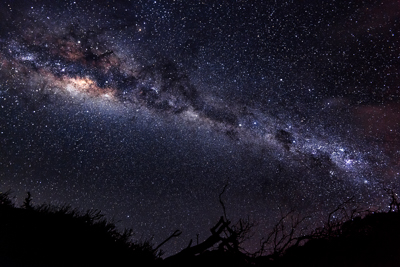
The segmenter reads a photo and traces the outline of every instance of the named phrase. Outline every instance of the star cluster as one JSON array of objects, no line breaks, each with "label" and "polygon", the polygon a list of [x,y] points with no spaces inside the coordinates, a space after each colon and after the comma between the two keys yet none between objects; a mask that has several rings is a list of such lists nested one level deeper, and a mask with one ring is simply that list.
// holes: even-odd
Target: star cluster
[{"label": "star cluster", "polygon": [[379,207],[387,200],[381,191],[386,187],[396,187],[400,171],[399,160],[399,25],[400,8],[397,1],[366,1],[298,3],[294,1],[232,1],[224,3],[201,1],[17,1],[2,1],[0,8],[0,118],[0,184],[2,191],[11,188],[20,200],[26,191],[31,191],[37,202],[69,203],[82,208],[99,208],[145,237],[154,236],[156,244],[178,227],[185,233],[166,249],[171,253],[182,248],[198,233],[203,238],[222,212],[217,197],[226,183],[230,185],[224,196],[229,217],[236,218],[249,216],[260,223],[256,237],[264,236],[282,209],[294,208],[305,214],[315,214],[313,224],[317,225],[327,212],[348,197],[354,196],[365,205]]}]

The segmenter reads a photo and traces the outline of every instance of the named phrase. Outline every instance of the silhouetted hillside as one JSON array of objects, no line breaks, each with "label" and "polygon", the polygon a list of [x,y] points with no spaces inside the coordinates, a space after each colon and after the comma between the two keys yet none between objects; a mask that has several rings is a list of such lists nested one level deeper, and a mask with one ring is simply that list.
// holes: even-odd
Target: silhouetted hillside
[{"label": "silhouetted hillside", "polygon": [[345,222],[328,236],[314,237],[303,246],[289,248],[286,252],[273,266],[400,266],[400,212],[389,212],[387,213],[373,213],[367,214],[364,218],[358,217],[352,219]]},{"label": "silhouetted hillside", "polygon": [[[9,193],[0,193],[0,266],[163,266],[267,266],[400,266],[400,205],[396,195],[391,191],[392,201],[389,212],[374,212],[370,210],[353,210],[349,213],[345,206],[346,201],[330,214],[325,226],[310,232],[306,235],[294,235],[302,220],[297,217],[289,217],[291,211],[278,222],[264,244],[269,244],[270,248],[253,254],[247,253],[241,246],[244,240],[248,239],[254,224],[245,219],[233,224],[226,218],[225,207],[220,197],[224,214],[211,230],[211,235],[204,241],[192,246],[192,240],[186,249],[165,259],[160,258],[159,248],[171,239],[179,236],[181,232],[177,230],[164,242],[155,248],[148,242],[131,242],[132,231],[119,232],[114,224],[107,221],[98,210],[80,212],[68,206],[57,207],[50,205],[32,206],[30,193],[20,208],[16,207],[8,197]],[[283,227],[287,218],[291,218],[291,227],[287,228]],[[344,216],[330,220],[339,213]]]},{"label": "silhouetted hillside", "polygon": [[122,233],[117,230],[115,224],[108,222],[99,211],[93,210],[82,213],[68,206],[57,207],[49,205],[34,206],[30,205],[30,194],[21,208],[15,207],[8,197],[8,193],[1,193],[0,198],[0,266],[148,266],[154,263],[157,258],[152,247],[148,242],[136,243],[131,242],[132,231],[128,230]]}]

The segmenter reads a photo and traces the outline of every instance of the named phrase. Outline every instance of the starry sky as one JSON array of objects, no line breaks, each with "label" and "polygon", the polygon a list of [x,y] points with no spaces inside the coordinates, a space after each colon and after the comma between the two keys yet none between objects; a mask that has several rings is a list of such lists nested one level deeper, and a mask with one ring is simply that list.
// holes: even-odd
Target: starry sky
[{"label": "starry sky", "polygon": [[37,203],[70,204],[81,209],[98,208],[122,226],[134,229],[137,237],[152,238],[157,244],[178,228],[184,233],[163,247],[169,254],[185,248],[191,238],[205,239],[222,212],[218,197],[225,184],[230,184],[223,196],[228,217],[233,220],[249,217],[258,223],[253,243],[248,244],[249,250],[257,248],[258,238],[266,235],[283,210],[294,209],[305,215],[313,215],[310,224],[318,225],[328,212],[351,196],[367,207],[384,207],[388,200],[382,189],[388,187],[397,189],[400,175],[400,42],[400,3],[394,0],[366,1],[160,1],[21,0],[0,2],[0,190],[11,189],[19,202],[29,190]]}]

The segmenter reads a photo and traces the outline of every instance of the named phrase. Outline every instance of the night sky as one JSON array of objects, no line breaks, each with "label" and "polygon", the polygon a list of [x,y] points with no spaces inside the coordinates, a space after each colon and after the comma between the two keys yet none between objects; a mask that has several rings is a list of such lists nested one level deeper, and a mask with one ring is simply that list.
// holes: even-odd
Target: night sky
[{"label": "night sky", "polygon": [[222,212],[218,197],[225,184],[229,185],[223,197],[229,219],[249,218],[258,222],[254,241],[248,243],[248,249],[256,249],[260,237],[265,236],[282,211],[294,209],[304,215],[313,215],[310,224],[317,226],[330,210],[351,196],[367,207],[385,207],[389,202],[382,189],[388,187],[397,189],[400,176],[400,3],[394,0],[372,1],[121,1],[38,0],[34,1],[3,1],[0,5],[0,191],[11,189],[19,204],[29,190],[37,203],[70,204],[81,209],[98,208],[121,225],[134,229],[138,238],[153,238],[157,244],[178,228],[184,233],[163,247],[169,254],[186,247],[190,238],[204,240]]}]

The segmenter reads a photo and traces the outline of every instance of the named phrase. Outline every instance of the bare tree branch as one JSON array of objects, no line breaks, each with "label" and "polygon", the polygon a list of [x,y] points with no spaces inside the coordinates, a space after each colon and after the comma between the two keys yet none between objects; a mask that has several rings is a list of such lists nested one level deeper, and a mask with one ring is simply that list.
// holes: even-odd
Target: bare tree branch
[{"label": "bare tree branch", "polygon": [[311,238],[311,236],[304,233],[307,227],[303,226],[306,220],[310,218],[309,216],[301,217],[300,214],[295,214],[293,209],[285,214],[281,213],[281,217],[275,225],[270,233],[265,238],[260,241],[260,249],[253,254],[254,257],[264,255],[266,252],[269,257],[274,258],[281,256],[289,247],[296,246],[300,245],[301,242],[307,240]]},{"label": "bare tree branch", "polygon": [[171,239],[175,237],[177,237],[181,235],[183,233],[179,230],[175,230],[177,231],[173,231],[175,232],[173,233],[166,239],[157,246],[153,251],[157,251],[157,250]]},{"label": "bare tree branch", "polygon": [[222,191],[219,195],[219,201],[222,207],[223,211],[223,213],[225,220],[227,220],[226,209],[223,201],[222,200],[222,195],[225,193],[226,189],[228,186],[229,185],[228,182],[224,185],[224,187]]}]

